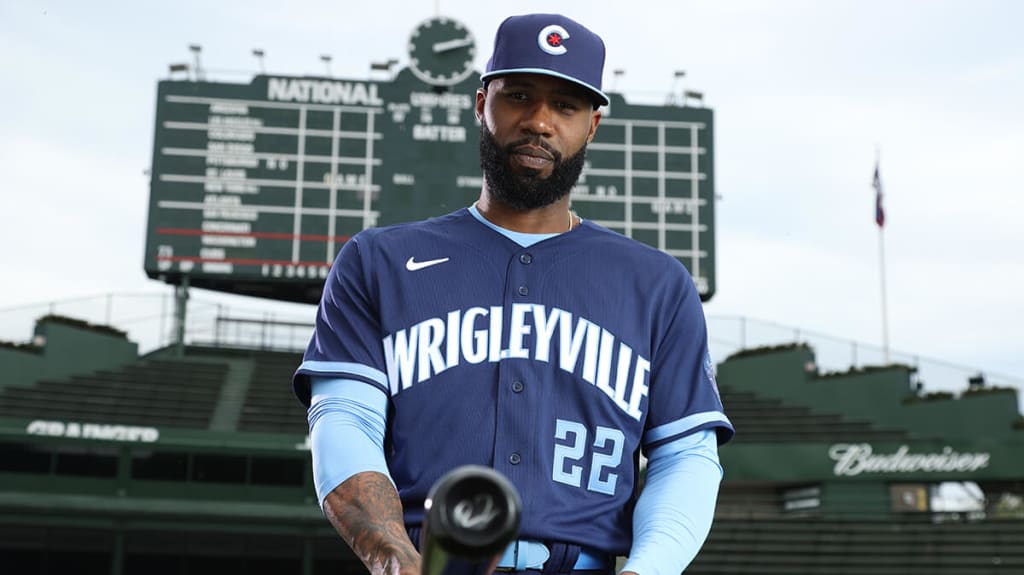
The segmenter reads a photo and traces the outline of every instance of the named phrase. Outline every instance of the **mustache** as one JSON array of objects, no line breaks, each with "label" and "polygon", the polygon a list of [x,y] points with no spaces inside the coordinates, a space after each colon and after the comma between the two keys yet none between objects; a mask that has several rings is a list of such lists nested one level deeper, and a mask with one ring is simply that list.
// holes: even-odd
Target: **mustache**
[{"label": "mustache", "polygon": [[556,163],[562,161],[562,155],[547,142],[543,140],[540,136],[529,136],[513,142],[505,146],[504,150],[506,154],[510,155],[514,153],[518,148],[529,145],[540,147],[550,154],[553,159]]}]

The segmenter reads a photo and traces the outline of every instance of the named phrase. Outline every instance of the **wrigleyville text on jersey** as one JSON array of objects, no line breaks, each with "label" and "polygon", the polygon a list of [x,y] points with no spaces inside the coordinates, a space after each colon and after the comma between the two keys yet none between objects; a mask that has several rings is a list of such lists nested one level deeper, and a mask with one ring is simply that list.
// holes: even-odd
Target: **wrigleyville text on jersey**
[{"label": "wrigleyville text on jersey", "polygon": [[650,361],[616,338],[612,333],[587,319],[558,308],[523,303],[511,305],[508,330],[503,329],[505,309],[501,306],[477,307],[452,311],[445,316],[431,318],[386,336],[383,343],[391,396],[462,363],[476,364],[514,358],[553,363],[566,372],[576,373],[578,368],[584,381],[597,387],[622,411],[637,421],[642,417],[641,402],[647,396]]}]

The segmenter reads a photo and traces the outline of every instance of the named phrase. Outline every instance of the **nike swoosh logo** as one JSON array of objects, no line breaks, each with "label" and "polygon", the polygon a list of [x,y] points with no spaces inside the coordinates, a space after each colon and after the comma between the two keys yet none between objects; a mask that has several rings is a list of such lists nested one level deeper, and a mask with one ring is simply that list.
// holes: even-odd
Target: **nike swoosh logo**
[{"label": "nike swoosh logo", "polygon": [[447,257],[443,258],[418,262],[415,261],[414,257],[410,257],[406,263],[406,269],[410,271],[417,271],[428,267],[447,262],[450,258]]}]

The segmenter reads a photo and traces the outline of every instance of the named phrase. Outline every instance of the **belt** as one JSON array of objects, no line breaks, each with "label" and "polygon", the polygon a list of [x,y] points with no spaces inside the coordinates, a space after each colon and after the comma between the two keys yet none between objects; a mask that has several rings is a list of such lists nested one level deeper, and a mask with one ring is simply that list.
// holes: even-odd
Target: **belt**
[{"label": "belt", "polygon": [[[507,547],[497,566],[495,571],[519,571],[527,569],[541,569],[550,557],[550,551],[546,545],[540,542],[525,540],[517,540]],[[574,566],[574,570],[582,570],[601,569],[606,567],[608,563],[606,555],[595,550],[581,548],[579,556]]]}]

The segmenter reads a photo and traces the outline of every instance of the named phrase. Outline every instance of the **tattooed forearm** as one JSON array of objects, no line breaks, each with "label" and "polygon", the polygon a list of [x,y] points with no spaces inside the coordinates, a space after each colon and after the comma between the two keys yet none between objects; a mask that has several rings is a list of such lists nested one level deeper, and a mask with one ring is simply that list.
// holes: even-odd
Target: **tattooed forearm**
[{"label": "tattooed forearm", "polygon": [[341,536],[373,575],[419,575],[420,557],[405,531],[401,503],[395,489],[386,476],[376,472],[364,472],[351,477],[336,488],[325,498],[324,509],[327,517]]}]

